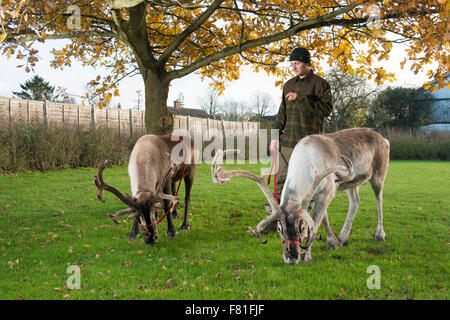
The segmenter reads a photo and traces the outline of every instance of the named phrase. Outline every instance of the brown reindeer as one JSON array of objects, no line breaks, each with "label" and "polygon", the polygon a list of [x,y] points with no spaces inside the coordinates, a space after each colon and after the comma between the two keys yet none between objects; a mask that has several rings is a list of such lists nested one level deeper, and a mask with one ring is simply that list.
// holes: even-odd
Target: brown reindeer
[{"label": "brown reindeer", "polygon": [[170,212],[166,217],[168,225],[167,237],[173,237],[177,235],[173,222],[173,215],[177,216],[176,209],[178,197],[173,196],[175,182],[180,180],[184,174],[185,192],[185,200],[184,219],[180,230],[189,230],[188,219],[188,212],[190,201],[190,195],[194,179],[196,166],[195,165],[199,153],[190,142],[175,150],[183,150],[183,159],[175,163],[170,160],[179,155],[172,154],[175,147],[183,143],[169,136],[146,135],[138,139],[132,151],[129,162],[128,169],[130,180],[132,196],[123,194],[103,181],[103,171],[107,165],[107,161],[99,166],[98,176],[93,177],[97,190],[97,198],[104,202],[102,195],[102,189],[111,192],[129,207],[119,211],[113,215],[109,215],[115,223],[120,223],[117,218],[125,214],[130,214],[126,220],[135,219],[129,238],[135,238],[139,233],[139,226],[141,227],[145,243],[157,243],[158,239],[157,218],[157,208],[164,208],[164,212],[169,211],[170,201],[174,202]]},{"label": "brown reindeer", "polygon": [[[295,147],[289,162],[287,178],[282,192],[280,205],[276,200],[264,182],[264,178],[242,170],[227,171],[217,162],[222,160],[223,151],[218,152],[212,164],[212,175],[214,183],[226,183],[233,177],[241,176],[249,178],[257,182],[270,204],[271,210],[270,214],[258,224],[255,230],[250,228],[250,232],[262,242],[260,233],[276,225],[282,241],[284,261],[289,264],[295,264],[302,260],[307,261],[311,260],[311,245],[323,220],[327,235],[327,248],[332,249],[347,243],[353,220],[359,205],[358,189],[360,185],[370,182],[375,195],[377,208],[378,223],[374,240],[383,241],[386,236],[383,227],[382,198],[382,190],[388,168],[389,158],[389,142],[379,134],[369,129],[361,128],[343,130],[335,133],[323,135],[311,135],[300,140]],[[336,237],[330,227],[327,212],[328,207],[337,192],[342,190],[346,191],[350,204],[346,220],[339,236]],[[311,206],[315,204],[314,217],[310,217]],[[307,238],[306,245],[302,245],[303,240]]]}]

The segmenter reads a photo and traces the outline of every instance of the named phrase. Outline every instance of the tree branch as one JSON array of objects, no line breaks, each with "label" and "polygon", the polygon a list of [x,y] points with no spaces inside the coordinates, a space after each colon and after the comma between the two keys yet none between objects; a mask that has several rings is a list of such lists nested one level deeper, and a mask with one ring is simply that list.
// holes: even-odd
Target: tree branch
[{"label": "tree branch", "polygon": [[[182,77],[214,62],[248,49],[274,42],[287,38],[301,31],[317,27],[326,26],[330,25],[330,19],[334,18],[340,14],[348,12],[360,4],[361,3],[352,2],[347,6],[335,11],[316,18],[307,20],[297,24],[281,32],[268,36],[248,41],[244,43],[240,43],[237,45],[225,48],[208,56],[200,58],[196,62],[181,69],[168,72],[168,76],[170,80]],[[348,21],[352,21],[345,19],[338,19],[339,22]]]},{"label": "tree branch", "polygon": [[133,7],[127,8],[129,15],[129,20],[127,21],[123,20],[120,14],[120,10],[114,9],[112,11],[113,18],[122,40],[126,41],[136,56],[136,60],[142,73],[146,69],[150,69],[156,71],[156,60],[152,53],[152,49],[149,43],[147,30],[146,19],[147,10],[146,3],[141,3]]},{"label": "tree branch", "polygon": [[50,34],[43,36],[36,33],[18,33],[8,34],[4,41],[9,43],[22,42],[26,42],[35,40],[56,39],[66,39],[77,38],[83,36],[110,37],[108,38],[119,38],[119,34],[112,32],[85,31],[75,31],[71,32],[58,34]]},{"label": "tree branch", "polygon": [[197,20],[188,27],[174,39],[171,43],[159,58],[158,63],[160,66],[164,66],[167,61],[170,57],[173,52],[177,49],[180,44],[196,30],[201,27],[206,20],[214,13],[219,6],[225,0],[215,0],[198,18]]},{"label": "tree branch", "polygon": [[[282,40],[290,37],[302,31],[320,27],[335,26],[341,26],[343,27],[360,25],[367,22],[370,17],[363,17],[355,19],[337,19],[336,17],[340,15],[351,11],[363,3],[351,2],[350,4],[335,11],[331,12],[319,17],[303,21],[294,25],[287,29],[278,33],[268,36],[252,40],[229,47],[223,49],[210,55],[201,58],[189,65],[181,69],[168,72],[168,76],[170,80],[182,77],[210,64],[230,56],[252,48]],[[387,14],[380,20],[387,20],[397,18],[404,15],[418,16],[428,14],[439,13],[433,10],[421,11],[414,9],[408,9],[409,10]]]}]

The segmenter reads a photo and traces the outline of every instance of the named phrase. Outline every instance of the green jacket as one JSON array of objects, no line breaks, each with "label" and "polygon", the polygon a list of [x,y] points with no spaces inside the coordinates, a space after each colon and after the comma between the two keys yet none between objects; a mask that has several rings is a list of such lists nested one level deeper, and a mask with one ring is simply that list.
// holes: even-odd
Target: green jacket
[{"label": "green jacket", "polygon": [[[323,123],[325,118],[329,116],[332,110],[332,96],[330,86],[326,80],[314,74],[312,70],[303,80],[298,77],[292,78],[286,82],[283,88],[282,102],[281,102],[276,120],[272,128],[280,130],[281,146],[293,148],[302,137],[313,134],[323,133]],[[284,98],[288,92],[295,92],[299,95],[295,101],[288,101]]]}]

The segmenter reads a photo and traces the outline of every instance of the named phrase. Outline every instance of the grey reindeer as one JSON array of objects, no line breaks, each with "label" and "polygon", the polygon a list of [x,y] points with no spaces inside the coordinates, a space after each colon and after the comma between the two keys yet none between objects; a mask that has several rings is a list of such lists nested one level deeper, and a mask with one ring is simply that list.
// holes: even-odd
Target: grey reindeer
[{"label": "grey reindeer", "polygon": [[[274,196],[265,183],[264,177],[242,170],[226,171],[222,164],[224,154],[233,150],[219,151],[214,158],[211,169],[214,183],[227,183],[233,177],[244,177],[254,180],[258,185],[270,203],[270,214],[257,224],[256,230],[249,228],[250,233],[257,237],[259,241],[265,243],[261,238],[261,233],[272,229],[275,224],[283,245],[283,257],[286,264],[296,264],[300,261],[311,261],[311,247],[314,239],[318,239],[317,232],[320,225],[323,220],[327,236],[327,249],[334,249],[347,243],[354,218],[360,203],[358,192],[360,186],[370,181],[376,200],[378,221],[375,237],[375,241],[384,241],[386,236],[383,228],[382,191],[389,164],[389,141],[371,129],[363,128],[356,128],[343,130],[329,134],[308,136],[300,140],[295,147],[289,162],[287,178],[281,195],[280,204],[275,200]],[[343,227],[338,237],[334,235],[329,223],[327,209],[336,193],[345,190],[349,201],[349,210]],[[310,216],[314,203],[314,215]]]},{"label": "grey reindeer", "polygon": [[102,195],[103,190],[111,192],[127,205],[126,209],[120,210],[113,215],[108,215],[115,223],[120,224],[118,217],[129,213],[127,220],[135,219],[129,238],[135,238],[139,233],[140,226],[146,244],[158,242],[157,215],[157,208],[163,208],[166,213],[170,206],[170,201],[174,202],[170,213],[166,216],[168,226],[167,237],[176,237],[177,235],[173,222],[173,216],[177,217],[176,207],[179,198],[174,196],[175,182],[183,178],[185,183],[185,200],[184,217],[181,230],[189,230],[188,219],[188,212],[190,201],[190,196],[196,169],[196,163],[199,153],[194,147],[193,142],[186,146],[185,157],[181,163],[175,165],[171,160],[173,149],[182,142],[173,139],[169,136],[143,135],[136,143],[130,156],[128,168],[132,195],[123,195],[120,191],[104,182],[103,177],[103,171],[106,167],[108,162],[99,165],[98,175],[94,177],[94,182],[97,188],[97,198],[104,202]]}]

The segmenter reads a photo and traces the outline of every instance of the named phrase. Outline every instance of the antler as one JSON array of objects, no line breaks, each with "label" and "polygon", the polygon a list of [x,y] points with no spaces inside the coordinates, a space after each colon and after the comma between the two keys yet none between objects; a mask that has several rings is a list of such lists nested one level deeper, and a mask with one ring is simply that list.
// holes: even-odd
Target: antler
[{"label": "antler", "polygon": [[156,185],[155,192],[158,193],[162,192],[167,180],[172,173],[174,168],[175,168],[175,165],[172,161],[165,169],[161,175],[160,179],[157,183]]},{"label": "antler", "polygon": [[255,230],[249,227],[249,232],[256,237],[262,243],[268,242],[261,239],[261,228],[268,223],[277,220],[283,213],[283,212],[265,182],[264,176],[258,176],[245,170],[235,170],[229,171],[225,170],[222,164],[223,162],[223,155],[229,152],[239,152],[239,150],[234,149],[230,149],[223,151],[219,149],[212,162],[211,169],[212,179],[214,183],[222,183],[220,184],[228,183],[231,178],[236,177],[243,177],[248,178],[256,182],[269,202],[271,209],[271,214],[259,222]]},{"label": "antler", "polygon": [[103,164],[99,164],[98,175],[99,176],[94,176],[94,182],[97,188],[97,197],[100,201],[105,202],[105,201],[102,196],[102,191],[105,190],[110,192],[117,196],[117,197],[129,207],[135,207],[135,199],[127,193],[125,197],[120,191],[119,191],[115,188],[107,184],[103,181],[103,177],[102,175],[103,171],[107,166],[109,162],[107,159]]},{"label": "antler", "polygon": [[163,199],[172,201],[177,202],[179,199],[179,197],[165,194],[163,193],[163,189],[167,181],[172,175],[175,168],[175,164],[171,161],[171,163],[163,172],[159,181],[157,182],[155,190],[156,197]]},{"label": "antler", "polygon": [[325,177],[332,173],[340,172],[344,174],[341,175],[346,175],[344,180],[349,180],[353,178],[353,173],[351,161],[347,157],[342,157],[343,160],[347,167],[341,166],[335,166],[325,169],[322,173],[318,174],[312,162],[311,165],[316,173],[315,177],[311,186],[306,195],[303,199],[301,203],[301,207],[305,209],[307,208],[312,199],[315,194],[320,183]]}]

